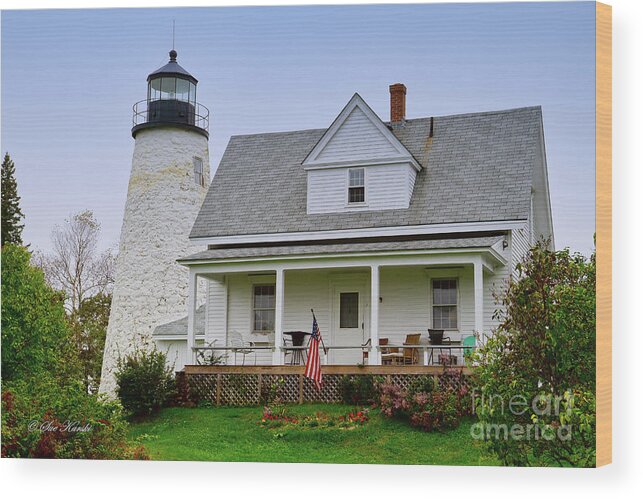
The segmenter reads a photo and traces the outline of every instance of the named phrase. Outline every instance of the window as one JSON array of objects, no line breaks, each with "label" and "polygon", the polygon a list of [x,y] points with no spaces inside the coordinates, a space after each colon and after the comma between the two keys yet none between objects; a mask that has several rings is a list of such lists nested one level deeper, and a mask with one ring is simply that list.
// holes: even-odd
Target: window
[{"label": "window", "polygon": [[176,100],[176,78],[172,78],[164,77],[161,83],[161,100]]},{"label": "window", "polygon": [[434,279],[432,282],[432,305],[433,329],[458,329],[458,307],[457,279]]},{"label": "window", "polygon": [[148,99],[152,101],[157,100],[175,100],[195,102],[196,86],[188,80],[174,77],[161,77],[151,80],[148,86]]},{"label": "window", "polygon": [[359,308],[359,293],[355,292],[350,292],[348,293],[340,293],[340,328],[355,328],[359,327],[358,306]]},{"label": "window", "polygon": [[364,172],[364,168],[358,168],[356,169],[349,169],[348,199],[348,204],[357,203],[364,203],[365,201]]},{"label": "window", "polygon": [[275,284],[253,285],[253,332],[259,332],[266,333],[274,331],[275,313]]},{"label": "window", "polygon": [[194,165],[195,183],[203,187],[205,186],[205,180],[203,172],[203,163],[202,159],[198,157],[194,157],[193,161]]}]

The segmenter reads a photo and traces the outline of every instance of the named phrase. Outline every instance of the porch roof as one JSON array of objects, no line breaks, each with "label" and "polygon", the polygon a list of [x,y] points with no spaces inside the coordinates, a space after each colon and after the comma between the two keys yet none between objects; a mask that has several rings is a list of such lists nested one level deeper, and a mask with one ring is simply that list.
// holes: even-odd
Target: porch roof
[{"label": "porch roof", "polygon": [[[179,319],[157,326],[154,330],[152,334],[155,339],[171,339],[175,337],[178,339],[186,339],[187,335],[188,321],[188,317],[187,315]],[[196,311],[196,320],[195,335],[197,336],[205,334],[205,305],[201,305]]]},{"label": "porch roof", "polygon": [[404,240],[398,240],[371,242],[359,242],[278,246],[230,247],[210,249],[179,259],[178,261],[188,265],[192,263],[213,260],[222,260],[242,258],[254,258],[287,256],[330,255],[342,255],[356,253],[420,250],[451,249],[485,249],[493,246],[498,243],[504,238],[503,234],[496,233],[477,237],[455,237],[436,239]]}]

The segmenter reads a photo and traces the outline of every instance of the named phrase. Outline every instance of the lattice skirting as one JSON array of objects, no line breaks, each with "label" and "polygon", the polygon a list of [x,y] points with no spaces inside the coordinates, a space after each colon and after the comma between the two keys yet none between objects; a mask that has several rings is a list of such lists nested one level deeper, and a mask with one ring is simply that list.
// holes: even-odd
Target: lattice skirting
[{"label": "lattice skirting", "polygon": [[[312,381],[300,374],[255,374],[227,373],[177,373],[188,391],[181,396],[181,401],[193,403],[209,402],[214,405],[245,406],[260,405],[276,394],[285,403],[304,403],[311,402],[334,403],[342,402],[341,380],[345,374],[324,374],[322,390],[317,389]],[[461,374],[432,374],[437,386],[443,389],[448,387],[453,389],[468,388],[468,376]],[[376,380],[397,385],[406,390],[414,379],[426,375],[398,373],[375,376]],[[363,376],[366,374],[352,374],[349,376]]]}]

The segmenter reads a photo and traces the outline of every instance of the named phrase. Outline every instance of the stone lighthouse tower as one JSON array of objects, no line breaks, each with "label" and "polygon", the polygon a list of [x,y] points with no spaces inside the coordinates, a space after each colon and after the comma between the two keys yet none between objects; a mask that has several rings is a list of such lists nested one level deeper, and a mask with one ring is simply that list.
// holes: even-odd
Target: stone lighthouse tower
[{"label": "stone lighthouse tower", "polygon": [[132,136],[135,143],[116,268],[115,283],[104,354],[100,392],[114,394],[115,388],[114,370],[119,357],[137,347],[142,348],[152,344],[152,332],[156,326],[185,316],[188,291],[188,272],[175,261],[189,252],[189,233],[205,196],[210,178],[208,143],[208,109],[196,102],[197,80],[177,63],[177,51],[171,50],[169,63],[147,76],[147,98],[134,105]]}]

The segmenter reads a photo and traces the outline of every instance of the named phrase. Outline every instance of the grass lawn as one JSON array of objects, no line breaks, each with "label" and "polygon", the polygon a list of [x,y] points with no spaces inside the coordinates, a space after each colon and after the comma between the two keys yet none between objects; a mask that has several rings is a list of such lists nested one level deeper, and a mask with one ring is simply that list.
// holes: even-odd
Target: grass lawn
[{"label": "grass lawn", "polygon": [[[375,410],[370,412],[370,421],[353,429],[285,427],[270,429],[258,425],[262,412],[261,407],[241,408],[219,407],[215,408],[172,408],[164,410],[152,420],[131,424],[130,435],[147,448],[153,459],[160,460],[345,463],[476,465],[498,465],[497,461],[484,453],[478,442],[474,441],[469,434],[470,421],[465,420],[458,429],[443,433],[427,433],[413,428],[404,422],[386,419]],[[307,404],[289,407],[289,413],[296,416],[313,415],[318,411],[337,416],[346,414],[353,408],[343,405]]]}]

